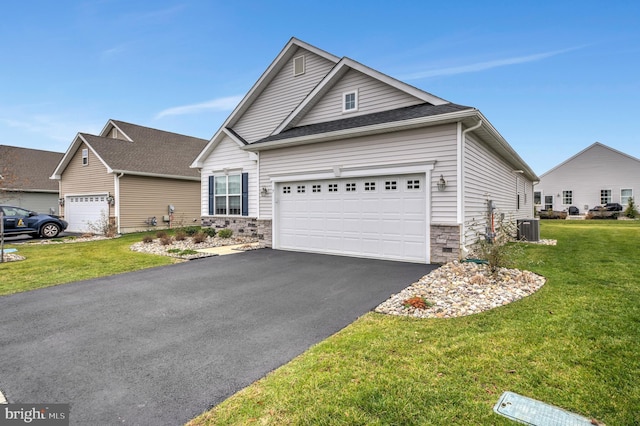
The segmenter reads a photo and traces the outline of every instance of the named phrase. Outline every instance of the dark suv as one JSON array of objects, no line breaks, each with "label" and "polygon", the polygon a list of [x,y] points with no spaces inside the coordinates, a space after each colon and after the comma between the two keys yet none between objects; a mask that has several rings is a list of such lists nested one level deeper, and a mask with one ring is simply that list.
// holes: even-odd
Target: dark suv
[{"label": "dark suv", "polygon": [[56,236],[67,228],[68,223],[57,216],[53,215],[39,213],[18,207],[5,205],[0,205],[0,209],[3,211],[4,235],[6,236],[23,234],[27,234],[35,237],[40,236],[44,238],[52,238]]}]

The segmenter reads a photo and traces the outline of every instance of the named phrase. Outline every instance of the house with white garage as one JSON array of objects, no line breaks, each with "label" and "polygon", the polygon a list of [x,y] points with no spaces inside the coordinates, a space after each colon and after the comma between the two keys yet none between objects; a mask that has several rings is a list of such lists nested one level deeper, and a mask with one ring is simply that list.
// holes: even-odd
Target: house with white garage
[{"label": "house with white garage", "polygon": [[624,209],[628,204],[629,198],[635,198],[640,187],[640,160],[599,142],[596,142],[549,170],[540,176],[540,182],[535,185],[534,197],[537,210],[551,210],[562,211],[567,210],[571,207],[576,207],[580,213],[586,213],[589,209],[611,203],[620,203]]},{"label": "house with white garage", "polygon": [[190,164],[207,143],[207,140],[150,128],[116,120],[109,120],[99,135],[78,133],[50,177],[58,181],[61,213],[69,225],[66,231],[101,233],[109,223],[117,233],[123,233],[187,225],[200,221],[200,177],[198,171],[190,168]]},{"label": "house with white garage", "polygon": [[64,153],[13,146],[0,145],[0,204],[11,205],[42,213],[58,214],[58,184],[48,179],[50,175],[57,165]]},{"label": "house with white garage", "polygon": [[460,258],[488,223],[489,205],[515,219],[533,217],[533,183],[538,177],[478,109],[453,103],[400,81],[346,57],[338,57],[292,37],[190,166],[202,172],[202,223],[257,235],[265,246],[281,249],[424,263],[438,263]]}]

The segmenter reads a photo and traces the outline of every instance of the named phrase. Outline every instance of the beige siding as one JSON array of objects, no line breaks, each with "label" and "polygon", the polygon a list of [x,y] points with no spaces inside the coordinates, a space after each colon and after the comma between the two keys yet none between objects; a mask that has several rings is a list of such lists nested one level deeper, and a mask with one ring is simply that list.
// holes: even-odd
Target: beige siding
[{"label": "beige siding", "polygon": [[[370,77],[356,70],[349,70],[332,89],[327,92],[323,97],[298,124],[299,126],[318,123],[367,114],[424,103],[425,102],[378,80]],[[358,110],[350,113],[343,113],[343,93],[358,91]]]},{"label": "beige siding", "polygon": [[[253,103],[233,127],[236,132],[248,142],[253,142],[270,135],[277,126],[287,117],[330,70],[334,64],[327,60],[303,49],[299,49],[274,78],[268,86]],[[293,59],[303,53],[306,60],[306,72],[298,76],[293,76]]]},{"label": "beige siding", "polygon": [[249,153],[241,150],[237,143],[226,136],[214,149],[205,161],[201,174],[201,216],[208,216],[209,181],[208,183],[209,176],[226,168],[230,170],[245,172],[249,174],[249,216],[256,217],[258,213],[257,166],[257,161],[251,159]]},{"label": "beige siding", "polygon": [[[68,195],[99,194],[109,193],[114,196],[114,179],[113,174],[108,173],[105,165],[95,155],[89,148],[89,157],[87,166],[82,166],[82,150],[89,147],[83,143],[79,147],[61,176],[60,185],[60,197],[64,197]],[[60,214],[64,216],[64,206],[60,210]]]},{"label": "beige siding", "polygon": [[150,217],[157,217],[158,226],[153,228],[168,228],[168,223],[163,221],[163,216],[168,214],[168,206],[172,204],[175,208],[172,223],[174,227],[185,226],[200,223],[200,181],[191,181],[124,175],[120,180],[120,229],[122,233],[146,230],[150,228],[144,221]]},{"label": "beige siding", "polygon": [[[504,213],[506,218],[515,220],[533,217],[533,202],[532,183],[515,171],[482,143],[467,134],[464,155],[464,189],[463,194],[465,229],[466,240],[470,243],[476,238],[478,233],[484,233],[488,215],[488,209],[487,200],[493,200],[496,207],[495,213],[499,214]],[[517,210],[517,194],[520,194],[520,208]]]},{"label": "beige siding", "polygon": [[[544,196],[548,195],[553,197],[553,210],[565,210],[572,205],[578,207],[582,214],[588,209],[601,204],[601,190],[611,190],[612,202],[621,204],[621,190],[626,189],[631,189],[634,200],[638,200],[640,195],[640,161],[622,154],[603,145],[594,145],[541,177],[540,182],[534,189],[542,193],[542,205],[538,208],[544,208]],[[573,204],[563,204],[563,191],[572,191],[573,197]]]},{"label": "beige siding", "polygon": [[[435,168],[432,173],[431,189],[432,193],[432,214],[431,221],[435,223],[456,224],[456,124],[450,124],[428,128],[350,139],[351,140],[321,143],[275,150],[263,151],[260,158],[261,171],[260,180],[260,187],[271,186],[270,175],[285,173],[309,173],[319,170],[331,169],[335,166],[350,167],[369,167],[425,161],[436,160]],[[270,196],[261,198],[260,218],[269,219],[272,215],[272,201]],[[442,173],[449,184],[445,192],[437,192],[436,183]]]}]

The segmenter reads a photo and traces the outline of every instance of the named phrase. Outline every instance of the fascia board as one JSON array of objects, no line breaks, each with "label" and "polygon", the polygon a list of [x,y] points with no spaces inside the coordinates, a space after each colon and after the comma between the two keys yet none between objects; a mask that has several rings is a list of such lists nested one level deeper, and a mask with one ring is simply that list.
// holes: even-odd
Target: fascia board
[{"label": "fascia board", "polygon": [[76,137],[68,149],[60,162],[54,171],[50,179],[56,180],[60,180],[62,174],[66,168],[77,151],[81,143],[84,143],[106,168],[109,173],[112,171],[110,167],[80,133],[77,133]]},{"label": "fascia board", "polygon": [[223,128],[220,128],[198,155],[189,167],[192,168],[203,168],[205,160],[220,142],[222,140],[223,132],[222,134]]},{"label": "fascia board", "polygon": [[293,55],[296,48],[302,48],[310,51],[336,63],[340,60],[338,58],[322,50],[294,38],[292,38],[269,66],[263,73],[223,124],[221,128],[232,127],[236,119],[250,106],[253,101],[266,87],[285,64]]},{"label": "fascia board", "polygon": [[475,116],[480,112],[474,109],[467,110],[433,116],[423,117],[407,120],[397,121],[343,130],[299,137],[246,145],[242,149],[249,151],[256,152],[290,146],[329,141],[344,138],[349,138],[393,131],[405,130],[413,128],[443,124],[454,122],[470,117]]},{"label": "fascia board", "polygon": [[191,177],[175,175],[171,175],[152,173],[141,172],[124,170],[119,170],[113,169],[109,172],[115,174],[120,174],[137,176],[150,177],[170,179],[184,180],[193,181],[199,181],[202,179],[199,177]]},{"label": "fascia board", "polygon": [[371,77],[379,80],[397,89],[405,92],[417,98],[434,105],[441,105],[448,104],[451,102],[436,96],[389,76],[349,58],[345,58],[345,64],[351,68],[361,72]]},{"label": "fascia board", "polygon": [[435,96],[402,82],[364,65],[347,57],[343,57],[340,61],[309,94],[298,106],[274,131],[271,135],[275,135],[295,125],[300,118],[300,114],[311,104],[315,103],[320,100],[318,98],[334,85],[339,78],[346,73],[347,69],[353,69],[358,71],[419,99],[425,102],[435,105],[449,104],[451,102]]},{"label": "fascia board", "polygon": [[116,128],[121,134],[125,136],[125,137],[129,142],[133,142],[133,140],[118,126],[116,124],[111,118],[103,128],[99,135],[101,137],[107,137],[107,130],[110,126],[110,125]]},{"label": "fascia board", "polygon": [[589,150],[597,146],[607,149],[613,152],[630,159],[636,161],[640,163],[640,160],[630,155],[610,147],[599,142],[595,142],[579,152],[540,175],[540,179],[580,156]]},{"label": "fascia board", "polygon": [[523,159],[517,153],[497,130],[482,113],[478,110],[478,118],[482,119],[482,124],[481,128],[485,130],[490,135],[493,140],[495,140],[502,150],[507,153],[514,165],[519,169],[523,169],[526,173],[528,178],[533,181],[539,180],[539,178]]},{"label": "fascia board", "polygon": [[220,141],[218,139],[227,127],[232,127],[235,120],[239,118],[266,87],[277,73],[292,56],[294,51],[299,47],[305,49],[330,61],[337,63],[339,58],[324,51],[299,40],[295,38],[291,38],[275,59],[272,62],[223,123],[209,142],[190,166],[192,168],[202,168],[204,161]]},{"label": "fascia board", "polygon": [[246,144],[225,128],[220,128],[218,131],[210,141],[203,149],[189,167],[192,168],[200,168],[204,167],[204,163],[206,159],[213,151],[216,147],[224,138],[226,136],[233,140],[234,142],[238,144],[240,148],[244,147]]}]

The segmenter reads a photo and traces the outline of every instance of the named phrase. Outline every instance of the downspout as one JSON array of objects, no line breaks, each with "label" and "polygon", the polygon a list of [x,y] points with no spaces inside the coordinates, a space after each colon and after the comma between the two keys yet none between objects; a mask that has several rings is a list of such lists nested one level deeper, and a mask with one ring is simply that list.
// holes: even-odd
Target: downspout
[{"label": "downspout", "polygon": [[122,176],[124,176],[124,171],[118,175],[116,175],[115,184],[115,205],[114,207],[115,211],[115,215],[117,223],[117,233],[121,235],[120,212],[120,185],[119,181]]},{"label": "downspout", "polygon": [[[481,127],[483,123],[482,119],[480,119],[477,124],[461,132],[460,141],[458,145],[460,162],[458,169],[458,203],[459,207],[458,211],[459,213],[458,222],[460,225],[460,241],[461,253],[465,258],[469,251],[466,245],[466,228],[465,215],[464,192],[465,185],[464,184],[464,165],[466,145],[466,134]],[[458,122],[459,129],[461,129],[462,123]]]}]

